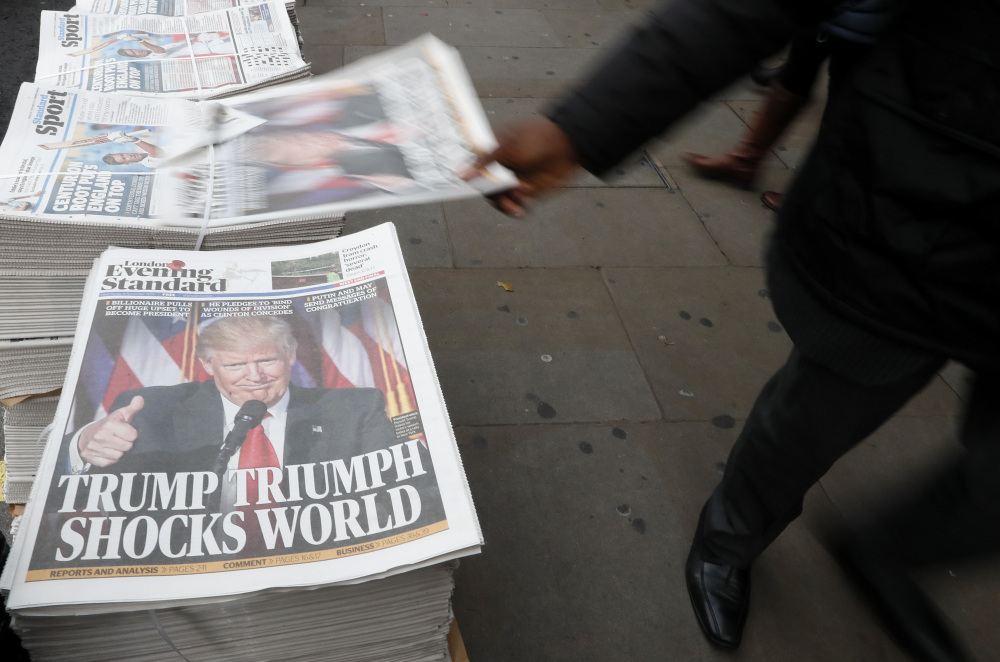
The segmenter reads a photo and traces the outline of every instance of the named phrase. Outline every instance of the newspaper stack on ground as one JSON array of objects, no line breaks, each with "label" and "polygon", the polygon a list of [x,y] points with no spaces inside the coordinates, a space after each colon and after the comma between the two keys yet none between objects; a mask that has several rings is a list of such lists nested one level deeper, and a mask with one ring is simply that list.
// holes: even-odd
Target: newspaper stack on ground
[{"label": "newspaper stack on ground", "polygon": [[452,559],[477,552],[483,540],[393,226],[388,223],[350,236],[313,245],[225,252],[107,250],[89,277],[71,364],[36,484],[0,583],[21,638],[35,660],[174,660],[178,652],[193,660],[445,661]]},{"label": "newspaper stack on ground", "polygon": [[310,66],[302,60],[297,35],[283,2],[260,2],[255,4],[185,16],[80,14],[45,11],[41,13],[40,47],[35,82],[43,85],[143,96],[164,96],[195,99],[219,98],[308,76]]},{"label": "newspaper stack on ground", "polygon": [[[474,196],[513,185],[512,175],[493,166],[468,182],[463,179],[479,152],[492,150],[495,141],[457,53],[429,36],[308,83],[273,88],[220,103],[118,96],[27,84],[21,88],[11,127],[0,149],[0,235],[0,308],[0,359],[6,351],[1,339],[71,334],[83,281],[93,259],[107,247],[231,249],[322,240],[339,234],[344,211]],[[62,383],[62,371],[45,382]],[[23,365],[19,373],[31,375],[32,366]],[[22,393],[22,384],[4,384]],[[209,149],[198,146],[223,140]]]}]

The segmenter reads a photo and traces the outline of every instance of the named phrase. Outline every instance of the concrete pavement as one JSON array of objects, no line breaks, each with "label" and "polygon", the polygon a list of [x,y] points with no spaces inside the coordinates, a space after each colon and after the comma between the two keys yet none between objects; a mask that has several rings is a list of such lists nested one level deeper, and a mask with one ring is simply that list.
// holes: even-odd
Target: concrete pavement
[{"label": "concrete pavement", "polygon": [[[390,219],[396,224],[486,537],[483,555],[462,561],[454,606],[472,662],[629,662],[637,660],[858,661],[905,659],[822,544],[824,536],[871,507],[955,447],[954,418],[961,404],[963,372],[951,366],[885,427],[844,460],[809,493],[805,512],[755,565],[752,609],[742,647],[735,654],[716,651],[702,638],[689,604],[681,572],[700,507],[720,477],[730,447],[761,385],[783,361],[791,345],[770,307],[762,270],[762,248],[774,218],[758,199],[759,189],[787,187],[808,149],[822,110],[823,90],[772,152],[758,191],[745,191],[697,178],[679,157],[683,151],[713,153],[733,146],[764,101],[761,91],[744,81],[717,96],[682,124],[625,162],[605,183],[585,175],[520,219],[506,218],[479,200],[348,215],[345,233]],[[382,0],[376,3],[311,0],[299,13],[307,29],[307,60],[314,47],[331,67],[431,31],[460,49],[493,126],[529,118],[582,74],[648,5],[612,0]],[[930,569],[921,580],[982,659],[990,659],[1000,637],[991,624],[1000,577],[994,564]],[[497,287],[497,280],[513,283],[513,293]]]}]

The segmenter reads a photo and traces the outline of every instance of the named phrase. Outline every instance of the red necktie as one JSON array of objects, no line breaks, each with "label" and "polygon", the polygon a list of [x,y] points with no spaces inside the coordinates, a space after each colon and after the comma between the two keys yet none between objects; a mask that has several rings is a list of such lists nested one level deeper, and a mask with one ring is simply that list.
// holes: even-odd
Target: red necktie
[{"label": "red necktie", "polygon": [[[257,469],[267,467],[280,468],[280,464],[273,446],[266,434],[262,425],[258,425],[249,432],[245,441],[240,450],[239,469]],[[244,527],[252,540],[255,536],[259,540],[259,525],[255,511],[258,506],[258,482],[256,474],[247,478],[247,499],[250,505],[239,508],[245,513]],[[271,414],[267,413],[263,419],[271,418]],[[266,508],[269,504],[265,503],[260,506]]]}]

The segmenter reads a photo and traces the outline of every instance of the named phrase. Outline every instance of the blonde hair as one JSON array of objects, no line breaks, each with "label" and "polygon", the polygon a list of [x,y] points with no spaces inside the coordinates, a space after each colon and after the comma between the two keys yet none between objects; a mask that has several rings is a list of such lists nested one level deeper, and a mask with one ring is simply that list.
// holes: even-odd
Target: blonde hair
[{"label": "blonde hair", "polygon": [[269,345],[275,345],[283,351],[286,358],[293,354],[297,346],[290,323],[280,318],[270,316],[266,317],[223,317],[205,327],[199,334],[196,349],[196,357],[208,362],[216,351],[237,351]]}]

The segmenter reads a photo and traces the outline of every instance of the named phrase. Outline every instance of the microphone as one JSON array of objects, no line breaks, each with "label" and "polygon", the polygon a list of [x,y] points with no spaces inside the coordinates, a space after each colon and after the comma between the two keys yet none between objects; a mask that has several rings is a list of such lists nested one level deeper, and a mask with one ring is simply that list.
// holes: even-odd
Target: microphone
[{"label": "microphone", "polygon": [[225,472],[230,459],[245,441],[250,430],[260,425],[267,412],[267,406],[264,402],[257,400],[249,400],[241,406],[234,419],[234,426],[224,440],[218,452],[214,465],[214,471],[221,476]]}]

